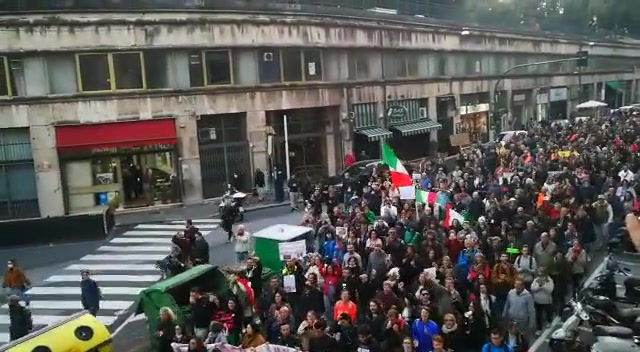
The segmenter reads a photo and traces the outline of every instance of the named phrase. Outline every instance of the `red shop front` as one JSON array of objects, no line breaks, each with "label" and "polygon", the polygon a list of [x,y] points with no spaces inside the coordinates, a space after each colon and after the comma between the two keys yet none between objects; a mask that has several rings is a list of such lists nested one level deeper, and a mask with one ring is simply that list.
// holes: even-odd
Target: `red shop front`
[{"label": "red shop front", "polygon": [[74,213],[101,210],[110,203],[117,203],[122,207],[141,207],[180,202],[181,187],[177,171],[176,127],[174,119],[149,119],[132,121],[107,123],[66,125],[56,126],[56,146],[60,157],[65,203],[68,213]]}]

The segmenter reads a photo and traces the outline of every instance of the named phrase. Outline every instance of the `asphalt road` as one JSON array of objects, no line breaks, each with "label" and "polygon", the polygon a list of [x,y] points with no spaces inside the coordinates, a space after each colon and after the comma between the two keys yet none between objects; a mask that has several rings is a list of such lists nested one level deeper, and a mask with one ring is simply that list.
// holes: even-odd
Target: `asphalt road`
[{"label": "asphalt road", "polygon": [[[136,317],[131,320],[127,321],[117,328],[114,334],[114,350],[121,351],[144,351],[148,346],[148,334],[144,320],[136,320]],[[244,223],[248,231],[254,232],[272,225],[281,224],[300,224],[302,215],[299,213],[291,213],[288,207],[279,207],[252,212],[246,214]],[[231,244],[226,244],[227,236],[222,229],[217,229],[205,237],[209,243],[210,247],[210,256],[212,264],[221,266],[234,264],[236,261],[235,253]]]},{"label": "asphalt road", "polygon": [[[529,350],[531,352],[552,352],[548,345],[549,337],[553,331],[561,327],[563,322],[559,319],[555,319],[553,324],[547,329],[543,333],[534,343]],[[619,261],[621,266],[630,269],[629,275],[635,277],[640,277],[640,255],[634,254],[621,254],[614,257]],[[591,274],[585,282],[584,286],[588,286],[603,268],[603,259],[601,255],[598,261],[592,261],[591,270]],[[591,339],[590,329],[582,328],[580,330],[580,336],[581,340],[590,345]],[[624,281],[627,277],[622,275],[617,275],[616,280],[618,284],[618,295],[623,296],[624,294],[624,286],[622,286]]]}]

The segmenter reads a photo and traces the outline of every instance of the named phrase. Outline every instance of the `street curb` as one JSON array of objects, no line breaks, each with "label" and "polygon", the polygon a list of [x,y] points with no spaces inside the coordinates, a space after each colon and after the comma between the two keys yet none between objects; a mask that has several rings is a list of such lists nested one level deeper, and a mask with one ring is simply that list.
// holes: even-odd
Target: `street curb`
[{"label": "street curb", "polygon": [[[284,201],[284,202],[253,206],[245,209],[245,213],[249,213],[257,211],[275,208],[287,206],[289,205],[289,201]],[[142,223],[152,224],[153,223],[161,223],[167,221],[171,221],[184,220],[190,217],[186,216],[181,218],[175,218],[167,214],[167,218],[162,220],[143,222]],[[116,223],[115,228],[120,228],[135,225],[142,222],[136,222],[118,223],[117,219],[118,215],[116,213]],[[213,219],[221,215],[217,211],[209,215],[204,218],[209,218]],[[155,214],[151,216],[159,216],[162,214]],[[124,215],[129,215],[133,213],[128,213]]]}]

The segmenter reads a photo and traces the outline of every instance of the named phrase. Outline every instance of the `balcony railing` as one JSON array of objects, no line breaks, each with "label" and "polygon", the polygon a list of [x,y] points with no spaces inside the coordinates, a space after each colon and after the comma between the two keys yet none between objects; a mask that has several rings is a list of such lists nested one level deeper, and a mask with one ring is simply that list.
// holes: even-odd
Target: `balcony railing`
[{"label": "balcony railing", "polygon": [[[558,36],[596,36],[588,26],[572,27],[562,23],[549,28],[535,29],[512,22],[513,18],[504,18],[502,23],[494,18],[479,18],[470,12],[452,5],[443,5],[443,0],[0,0],[0,14],[39,12],[57,12],[136,11],[173,10],[204,11],[253,11],[281,13],[285,12],[300,12],[327,15],[344,15],[358,17],[382,18],[387,20],[396,18],[400,21],[406,21],[409,15],[414,22],[472,27],[477,26],[529,33],[536,32],[552,33]],[[605,36],[608,34],[602,31],[597,36]],[[453,0],[450,4],[457,4]]]}]

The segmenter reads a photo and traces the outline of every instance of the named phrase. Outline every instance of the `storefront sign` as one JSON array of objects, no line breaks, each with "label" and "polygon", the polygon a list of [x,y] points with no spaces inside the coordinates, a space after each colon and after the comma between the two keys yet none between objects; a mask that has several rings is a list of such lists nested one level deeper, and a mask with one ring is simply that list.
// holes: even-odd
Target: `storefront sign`
[{"label": "storefront sign", "polygon": [[64,152],[60,154],[61,157],[67,159],[71,159],[101,155],[131,155],[140,154],[169,151],[174,150],[177,146],[170,144],[159,144],[157,145],[149,145],[137,147],[131,147],[127,148],[123,147],[103,148],[95,148],[85,151],[81,150],[77,151]]},{"label": "storefront sign", "polygon": [[514,103],[523,102],[526,100],[526,95],[524,94],[517,94],[513,96],[513,101]]},{"label": "storefront sign", "polygon": [[404,119],[406,118],[408,114],[408,110],[406,107],[398,105],[394,105],[396,106],[390,106],[388,107],[386,112],[386,116],[391,119],[398,120]]},{"label": "storefront sign", "polygon": [[464,115],[480,113],[489,111],[490,109],[490,105],[488,104],[479,104],[477,105],[473,105],[461,106],[459,109],[459,115]]},{"label": "storefront sign", "polygon": [[564,88],[555,88],[550,90],[550,94],[549,101],[551,102],[560,101],[564,101],[568,99],[568,90],[565,86]]},{"label": "storefront sign", "polygon": [[537,94],[536,99],[537,106],[538,105],[544,105],[548,104],[549,100],[549,96],[547,93],[543,93],[541,94]]}]

